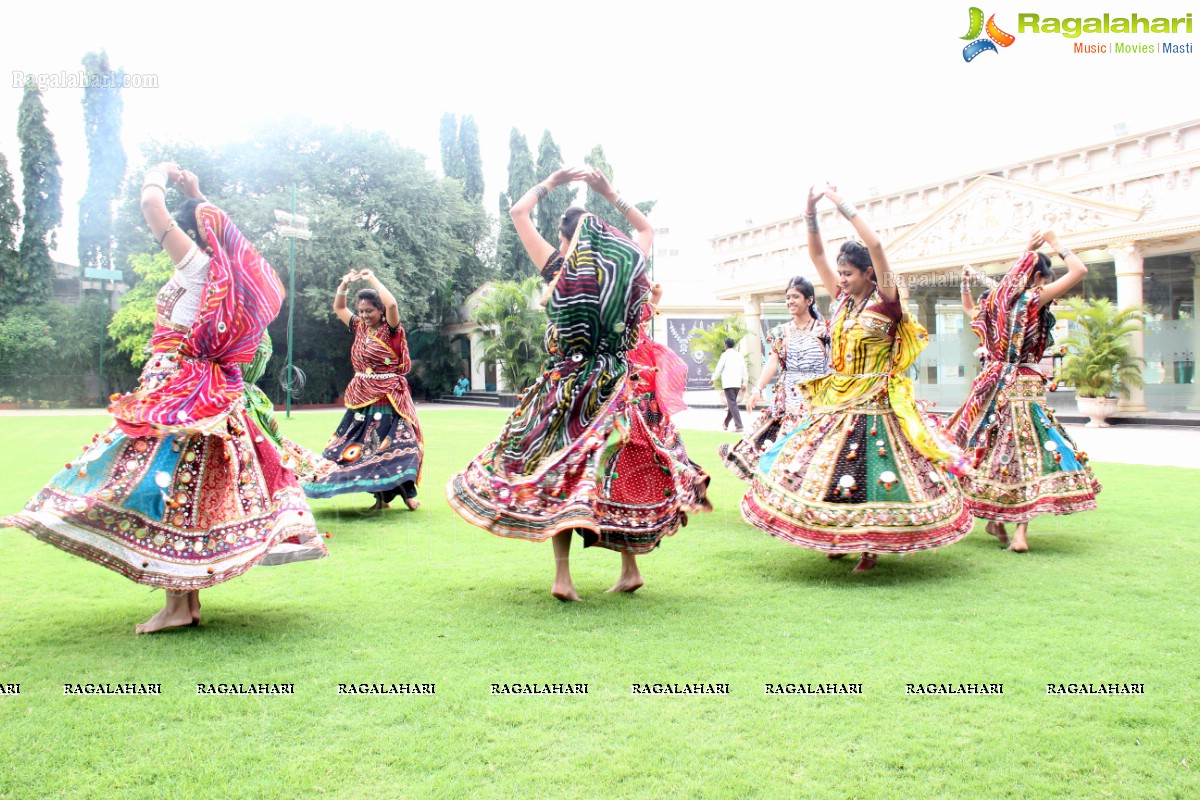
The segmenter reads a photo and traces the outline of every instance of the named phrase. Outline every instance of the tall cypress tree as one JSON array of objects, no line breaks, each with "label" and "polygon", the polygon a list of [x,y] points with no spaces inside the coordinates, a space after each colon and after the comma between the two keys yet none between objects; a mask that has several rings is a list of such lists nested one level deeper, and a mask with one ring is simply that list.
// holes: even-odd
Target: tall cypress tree
[{"label": "tall cypress tree", "polygon": [[[586,210],[597,215],[607,222],[627,234],[631,233],[632,229],[625,217],[609,204],[607,200],[588,188],[585,203]],[[608,178],[610,183],[614,183],[612,166],[607,162],[602,145],[597,144],[584,160],[586,164],[598,170]],[[642,213],[648,215],[657,201],[644,201],[634,204]]]},{"label": "tall cypress tree", "polygon": [[6,157],[0,152],[0,309],[8,309],[19,301],[18,288],[19,255],[17,248],[16,232],[19,222],[19,210],[15,201],[13,178],[8,168]]},{"label": "tall cypress tree", "polygon": [[89,177],[87,189],[80,203],[78,254],[81,268],[111,268],[113,259],[112,244],[113,202],[119,194],[126,167],[126,157],[120,141],[121,117],[123,102],[120,93],[124,70],[111,70],[106,52],[85,54],[82,62],[90,79],[83,98],[85,129],[89,153]]},{"label": "tall cypress tree", "polygon": [[38,87],[31,80],[26,83],[18,114],[18,135],[21,151],[21,169],[24,191],[23,227],[19,255],[20,299],[27,303],[45,302],[51,298],[53,267],[50,251],[55,245],[55,232],[62,219],[60,163],[53,136],[46,125],[46,112]]},{"label": "tall cypress tree", "polygon": [[[569,186],[560,186],[551,191],[546,198],[540,201],[535,210],[538,230],[548,242],[555,243],[558,239],[558,228],[562,215],[570,205],[574,190]],[[545,130],[540,141],[536,169],[536,180],[540,183],[563,166],[561,151],[553,139],[550,130]]]},{"label": "tall cypress tree", "polygon": [[478,129],[477,125],[472,115],[465,115],[461,120],[459,129],[458,142],[462,160],[463,176],[466,197],[474,203],[482,203],[484,192],[484,181]]},{"label": "tall cypress tree", "polygon": [[446,112],[441,117],[439,133],[443,174],[447,177],[463,180],[462,159],[458,139],[456,116],[452,113]]},{"label": "tall cypress tree", "polygon": [[510,158],[508,168],[508,183],[507,192],[501,195],[500,210],[500,231],[497,262],[501,277],[507,280],[513,280],[537,274],[537,271],[522,247],[509,214],[509,208],[536,183],[534,162],[525,136],[514,127],[510,136]]}]

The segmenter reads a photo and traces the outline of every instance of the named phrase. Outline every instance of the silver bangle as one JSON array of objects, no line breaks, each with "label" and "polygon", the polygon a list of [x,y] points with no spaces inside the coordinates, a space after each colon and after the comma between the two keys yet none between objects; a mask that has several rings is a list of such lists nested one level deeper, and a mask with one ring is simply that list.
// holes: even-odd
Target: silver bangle
[{"label": "silver bangle", "polygon": [[1074,251],[1069,248],[1065,248],[1057,253],[1059,258],[1065,261],[1068,256],[1074,255]]},{"label": "silver bangle", "polygon": [[[167,172],[157,168],[152,168],[145,173],[143,181],[143,189],[149,186],[155,186],[165,191],[168,179]],[[157,181],[155,178],[157,175]]]},{"label": "silver bangle", "polygon": [[837,207],[846,218],[850,219],[857,216],[857,211],[854,206],[844,199],[837,204]]},{"label": "silver bangle", "polygon": [[348,294],[348,290],[340,287],[336,290],[336,295],[342,295],[344,296]]},{"label": "silver bangle", "polygon": [[818,216],[815,212],[804,215],[808,232],[814,234],[819,234]]},{"label": "silver bangle", "polygon": [[629,212],[633,207],[618,194],[611,202],[613,206],[624,214]]},{"label": "silver bangle", "polygon": [[533,191],[538,201],[542,200],[548,195],[549,191],[543,184],[539,183],[532,187],[531,191]]}]

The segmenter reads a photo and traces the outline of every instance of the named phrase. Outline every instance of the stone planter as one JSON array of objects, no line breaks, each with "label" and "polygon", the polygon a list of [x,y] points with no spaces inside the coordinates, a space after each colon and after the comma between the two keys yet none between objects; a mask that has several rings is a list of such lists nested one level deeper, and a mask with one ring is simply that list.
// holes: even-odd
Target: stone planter
[{"label": "stone planter", "polygon": [[1077,396],[1076,400],[1080,413],[1090,418],[1091,421],[1085,427],[1112,427],[1106,420],[1117,411],[1119,400],[1115,398]]}]

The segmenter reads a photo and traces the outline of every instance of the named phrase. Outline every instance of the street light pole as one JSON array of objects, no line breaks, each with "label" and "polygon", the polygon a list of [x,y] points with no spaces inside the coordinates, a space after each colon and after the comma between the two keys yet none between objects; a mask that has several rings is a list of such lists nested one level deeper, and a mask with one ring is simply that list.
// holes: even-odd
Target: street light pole
[{"label": "street light pole", "polygon": [[286,409],[285,416],[289,419],[292,403],[293,367],[292,368],[293,352],[294,288],[295,282],[295,242],[297,238],[305,240],[311,239],[312,234],[308,227],[308,219],[296,213],[296,187],[293,183],[291,213],[276,209],[274,213],[277,223],[277,232],[281,235],[289,238],[289,284],[288,293]]}]

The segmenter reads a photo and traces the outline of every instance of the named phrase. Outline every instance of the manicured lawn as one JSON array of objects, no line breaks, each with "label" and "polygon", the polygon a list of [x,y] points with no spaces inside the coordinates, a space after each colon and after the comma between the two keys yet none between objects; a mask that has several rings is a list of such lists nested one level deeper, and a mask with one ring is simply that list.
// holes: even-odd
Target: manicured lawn
[{"label": "manicured lawn", "polygon": [[[982,531],[936,554],[886,559],[869,575],[850,576],[849,566],[776,541],[741,523],[736,504],[742,485],[716,465],[715,447],[733,436],[693,431],[686,436],[694,458],[713,470],[714,514],[700,517],[641,563],[648,585],[632,597],[602,594],[617,577],[619,558],[608,551],[573,550],[576,585],[586,602],[564,606],[548,596],[553,566],[550,546],[500,539],[461,522],[444,501],[444,484],[500,428],[501,412],[438,409],[423,415],[428,447],[420,511],[363,517],[367,494],[314,502],[332,554],[327,560],[259,570],[203,593],[205,621],[200,628],[138,638],[132,628],[162,605],[162,595],[10,529],[0,531],[0,684],[21,683],[21,695],[0,697],[0,798],[368,798],[747,797],[780,798],[1037,797],[1190,798],[1200,796],[1197,685],[1200,471],[1098,464],[1104,488],[1098,512],[1035,522],[1028,556],[1005,554]],[[0,417],[0,514],[16,511],[105,421],[101,417]],[[162,696],[64,697],[63,683],[161,682]],[[196,683],[295,683],[295,696],[196,696]],[[436,683],[434,696],[338,696],[344,682]],[[633,696],[631,683],[728,683],[729,696]],[[862,683],[862,696],[767,696],[764,683]],[[1004,683],[1002,696],[907,696],[906,683]],[[287,436],[320,448],[340,415],[303,413],[284,423]],[[1145,695],[1046,696],[1046,683],[1144,683]],[[587,695],[493,696],[491,683],[589,683]]]}]

